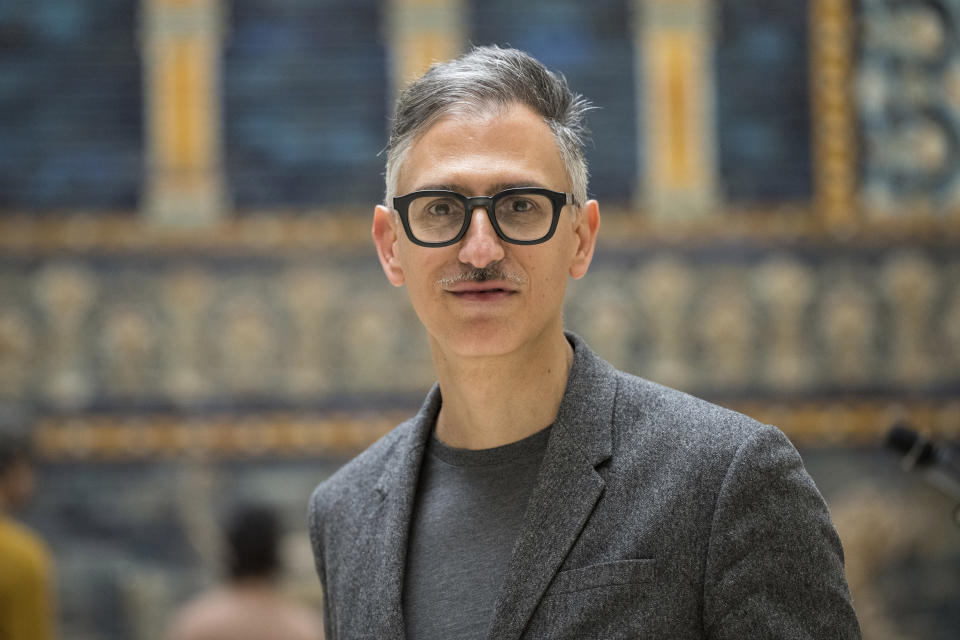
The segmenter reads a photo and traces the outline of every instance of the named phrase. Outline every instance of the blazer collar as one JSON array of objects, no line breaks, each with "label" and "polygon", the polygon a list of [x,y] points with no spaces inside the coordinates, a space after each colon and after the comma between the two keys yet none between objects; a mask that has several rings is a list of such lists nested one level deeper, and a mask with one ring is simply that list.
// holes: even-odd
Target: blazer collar
[{"label": "blazer collar", "polygon": [[428,393],[423,403],[415,416],[397,427],[402,434],[398,440],[395,451],[375,486],[375,491],[383,497],[391,493],[406,493],[415,491],[422,456],[439,412],[442,401],[439,385],[434,384]]},{"label": "blazer collar", "polygon": [[547,588],[579,536],[603,491],[605,484],[595,467],[611,457],[612,451],[612,420],[616,388],[615,369],[592,352],[578,336],[567,332],[567,337],[574,348],[574,361],[534,491],[531,496],[497,601],[488,639],[509,640],[519,638]]},{"label": "blazer collar", "polygon": [[597,466],[612,455],[612,426],[614,403],[616,392],[616,369],[592,351],[579,336],[571,332],[565,332],[566,337],[574,349],[574,359],[553,430],[573,446],[579,449],[592,465]]},{"label": "blazer collar", "polygon": [[370,577],[369,584],[373,592],[369,601],[377,605],[370,608],[370,637],[386,639],[401,639],[406,637],[402,612],[402,593],[409,533],[415,501],[416,488],[424,452],[441,403],[439,386],[434,385],[416,416],[397,427],[399,437],[389,461],[374,488],[373,515],[367,526],[373,541],[374,552],[378,558],[376,574]]},{"label": "blazer collar", "polygon": [[[489,637],[501,640],[519,637],[547,587],[573,545],[603,490],[604,482],[594,468],[610,457],[612,452],[611,426],[616,388],[615,369],[591,351],[580,337],[570,332],[565,334],[574,349],[574,359],[544,458],[496,604]],[[383,617],[376,625],[378,638],[403,638],[402,595],[407,546],[418,478],[425,448],[441,405],[439,386],[433,386],[416,416],[399,427],[401,431],[391,463],[386,466],[375,487],[380,505],[377,511],[376,525],[381,527],[379,548],[382,560],[372,582],[380,600]]]}]

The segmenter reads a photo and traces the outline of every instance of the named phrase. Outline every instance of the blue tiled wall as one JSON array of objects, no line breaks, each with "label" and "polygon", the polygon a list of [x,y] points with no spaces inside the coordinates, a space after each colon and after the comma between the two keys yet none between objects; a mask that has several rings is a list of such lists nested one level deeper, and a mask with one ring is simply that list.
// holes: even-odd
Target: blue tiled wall
[{"label": "blue tiled wall", "polygon": [[629,202],[633,194],[639,162],[636,139],[636,102],[634,86],[634,56],[631,21],[626,0],[598,0],[588,3],[571,0],[531,0],[521,3],[511,0],[476,0],[471,3],[469,18],[471,42],[478,45],[495,44],[520,48],[532,54],[551,68],[563,72],[573,90],[586,96],[599,108],[589,114],[588,119],[593,141],[587,148],[587,157],[591,172],[590,195],[609,201]]},{"label": "blue tiled wall", "polygon": [[[223,80],[226,165],[232,200],[238,210],[370,203],[382,195],[382,157],[390,101],[382,6],[373,0],[275,0],[236,0],[229,4]],[[0,210],[93,209],[133,209],[139,199],[143,171],[142,72],[137,40],[137,3],[119,0],[12,0],[0,8]],[[807,45],[807,2],[776,0],[770,2],[725,0],[717,5],[716,73],[720,172],[723,192],[731,203],[808,199],[812,193]],[[591,193],[608,201],[630,202],[643,161],[638,155],[637,125],[639,121],[629,1],[601,0],[589,4],[567,0],[534,0],[521,4],[504,0],[477,1],[468,8],[469,39],[476,44],[496,43],[521,47],[567,75],[570,85],[600,107],[588,116],[594,139],[587,151],[592,173]]]},{"label": "blue tiled wall", "polygon": [[15,209],[41,210],[99,208],[131,209],[138,200],[142,170],[142,108],[141,63],[138,50],[136,22],[137,3],[130,0],[4,0],[0,5],[0,211]]},{"label": "blue tiled wall", "polygon": [[386,56],[383,41],[380,4],[374,0],[235,0],[232,4],[224,70],[225,131],[228,174],[233,201],[238,210],[260,207],[373,203],[382,198],[382,159],[376,156],[385,143],[388,104]]},{"label": "blue tiled wall", "polygon": [[720,172],[722,187],[727,200],[733,203],[767,203],[786,200],[808,201],[812,193],[807,36],[808,4],[807,0],[722,0],[717,7],[717,42],[715,62]]}]

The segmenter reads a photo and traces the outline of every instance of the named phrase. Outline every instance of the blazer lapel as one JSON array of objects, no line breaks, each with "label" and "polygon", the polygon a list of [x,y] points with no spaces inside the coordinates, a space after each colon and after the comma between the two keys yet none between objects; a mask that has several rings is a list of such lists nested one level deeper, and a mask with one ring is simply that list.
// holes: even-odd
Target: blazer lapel
[{"label": "blazer lapel", "polygon": [[538,603],[572,547],[606,486],[595,467],[611,456],[611,422],[616,388],[615,369],[596,356],[576,335],[566,334],[576,351],[563,401],[554,424],[547,450],[504,581],[498,596],[488,639],[508,640],[520,637]]},{"label": "blazer lapel", "polygon": [[370,582],[375,587],[368,602],[372,625],[372,637],[386,639],[404,639],[405,631],[402,610],[402,594],[407,546],[418,478],[425,446],[440,406],[440,389],[435,384],[418,413],[411,421],[412,427],[394,455],[394,462],[385,469],[374,489],[374,506],[368,526],[368,533],[375,542],[373,546],[377,569]]}]

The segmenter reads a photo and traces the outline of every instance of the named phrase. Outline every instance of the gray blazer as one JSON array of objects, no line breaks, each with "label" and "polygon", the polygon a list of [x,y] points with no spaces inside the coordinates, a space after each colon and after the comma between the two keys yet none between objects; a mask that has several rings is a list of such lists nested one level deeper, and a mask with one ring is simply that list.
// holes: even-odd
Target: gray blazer
[{"label": "gray blazer", "polygon": [[[567,334],[576,351],[573,366],[536,485],[496,604],[488,638],[499,640],[523,638],[655,638],[659,639],[860,638],[860,633],[845,579],[842,549],[825,504],[792,445],[779,430],[695,398],[618,371],[594,354],[579,337]],[[404,422],[316,488],[309,505],[309,528],[318,574],[324,589],[324,623],[328,640],[404,638],[401,597],[409,528],[421,459],[442,399],[434,386],[416,417]]]}]

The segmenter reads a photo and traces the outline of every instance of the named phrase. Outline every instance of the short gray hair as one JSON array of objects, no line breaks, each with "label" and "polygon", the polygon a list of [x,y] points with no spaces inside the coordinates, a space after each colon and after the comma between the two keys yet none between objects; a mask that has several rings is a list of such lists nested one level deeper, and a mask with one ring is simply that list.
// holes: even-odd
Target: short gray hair
[{"label": "short gray hair", "polygon": [[425,74],[408,85],[401,93],[397,102],[387,148],[386,175],[386,205],[391,208],[396,191],[400,167],[414,141],[441,117],[455,113],[482,113],[516,103],[526,105],[542,117],[554,135],[571,184],[574,197],[580,206],[586,201],[588,172],[583,149],[588,133],[585,123],[585,113],[593,107],[583,96],[571,92],[563,75],[549,70],[537,60],[522,51],[494,46],[476,47],[452,61],[433,64]]}]

